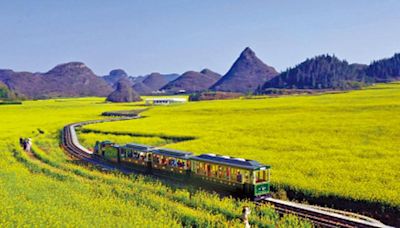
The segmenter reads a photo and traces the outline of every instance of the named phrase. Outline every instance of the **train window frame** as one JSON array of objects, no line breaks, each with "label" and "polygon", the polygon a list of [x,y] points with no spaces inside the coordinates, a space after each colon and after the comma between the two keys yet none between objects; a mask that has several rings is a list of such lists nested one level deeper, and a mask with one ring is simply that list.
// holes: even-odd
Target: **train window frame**
[{"label": "train window frame", "polygon": [[148,161],[153,162],[153,158],[152,160],[153,157],[151,152],[147,152],[146,157],[146,161],[150,162]]},{"label": "train window frame", "polygon": [[[266,168],[262,169],[256,170],[253,171],[253,183],[256,184],[260,183],[269,182],[270,180],[270,169]],[[260,176],[261,175],[263,176]]]},{"label": "train window frame", "polygon": [[[176,157],[163,155],[159,154],[154,154],[153,152],[152,157],[152,159],[156,165],[163,166],[167,168],[172,168],[182,170],[190,170],[190,168],[191,168],[189,159],[178,158]],[[171,165],[171,162],[175,163],[173,164],[175,165]],[[179,165],[179,164],[183,164],[184,165]]]},{"label": "train window frame", "polygon": [[192,161],[195,166],[191,169],[196,175],[213,178],[220,180],[238,183],[242,184],[246,183],[251,184],[253,183],[252,179],[253,175],[252,170],[248,169],[244,169],[232,166],[225,165],[221,165],[216,163],[208,162],[196,161]]},{"label": "train window frame", "polygon": [[120,153],[120,158],[122,159],[126,158],[126,149],[124,148],[120,148],[119,155]]},{"label": "train window frame", "polygon": [[204,162],[194,161],[193,162],[192,166],[194,170],[194,172],[195,174],[203,176],[207,176],[205,167],[205,163]]},{"label": "train window frame", "polygon": [[127,158],[133,158],[133,151],[131,149],[127,149]]}]

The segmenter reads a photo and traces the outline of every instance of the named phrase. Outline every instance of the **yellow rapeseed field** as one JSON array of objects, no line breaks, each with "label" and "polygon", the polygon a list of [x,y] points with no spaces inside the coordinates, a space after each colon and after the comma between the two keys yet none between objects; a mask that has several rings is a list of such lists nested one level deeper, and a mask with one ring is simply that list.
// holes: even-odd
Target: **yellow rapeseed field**
[{"label": "yellow rapeseed field", "polygon": [[[107,111],[143,108],[134,104],[105,104],[103,98],[83,98],[79,99],[61,99],[37,101],[26,101],[21,105],[0,105],[0,227],[40,226],[61,227],[177,227],[187,226],[206,227],[242,227],[239,217],[242,205],[249,205],[253,210],[250,220],[251,225],[263,227],[272,226],[287,227],[310,226],[310,224],[291,216],[280,218],[274,210],[266,206],[256,210],[254,204],[235,200],[230,198],[221,199],[217,196],[202,192],[191,193],[188,189],[175,189],[152,179],[134,175],[126,176],[117,173],[104,173],[88,165],[81,165],[70,160],[59,147],[59,132],[67,123],[101,118],[100,113]],[[34,145],[32,153],[26,153],[19,148],[18,137],[32,137]],[[154,144],[164,144],[169,142],[160,138],[146,138],[138,137],[133,139]],[[92,144],[91,138],[98,137],[90,134],[83,136],[85,144]],[[118,140],[131,140],[127,137]],[[99,135],[99,140],[105,135]]]},{"label": "yellow rapeseed field", "polygon": [[400,87],[399,82],[390,84],[382,84],[360,90],[337,94],[285,96],[276,98],[246,99],[195,102],[183,105],[164,107],[155,107],[143,113],[146,118],[124,122],[105,123],[85,126],[85,128],[108,132],[132,132],[136,134],[149,134],[175,136],[191,136],[197,139],[167,145],[168,147],[194,152],[198,154],[209,152],[252,159],[272,165],[272,181],[275,186],[282,186],[313,196],[334,196],[358,201],[375,202],[392,207],[400,208]]}]

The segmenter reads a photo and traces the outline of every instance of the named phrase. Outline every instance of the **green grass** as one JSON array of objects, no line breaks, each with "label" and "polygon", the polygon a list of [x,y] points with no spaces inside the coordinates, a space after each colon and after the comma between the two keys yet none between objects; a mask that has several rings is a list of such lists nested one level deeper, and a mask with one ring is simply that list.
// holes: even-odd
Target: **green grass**
[{"label": "green grass", "polygon": [[[250,222],[255,226],[285,226],[292,227],[303,226],[310,227],[310,224],[291,216],[280,218],[274,210],[267,206],[256,209],[254,204],[229,198],[221,199],[214,195],[202,192],[193,192],[189,189],[175,189],[148,178],[140,176],[124,176],[118,173],[103,173],[90,166],[79,165],[69,159],[59,147],[59,131],[68,123],[101,118],[100,113],[105,111],[137,109],[142,107],[135,104],[107,104],[103,102],[104,98],[82,98],[80,99],[63,99],[39,101],[26,101],[20,106],[0,106],[0,227],[36,226],[107,227],[121,226],[126,227],[180,227],[184,226],[211,227],[242,227],[239,217],[242,205],[250,205],[253,209]],[[18,143],[18,137],[32,137],[34,145],[32,154],[28,154],[20,149]],[[160,138],[118,136],[118,140],[133,140],[145,143],[166,143]],[[94,136],[90,133],[82,136],[85,144],[93,143]],[[99,135],[99,139],[106,136]]]},{"label": "green grass", "polygon": [[288,186],[292,189],[314,196],[334,196],[360,201],[375,202],[400,208],[400,152],[400,83],[380,85],[346,93],[309,96],[287,96],[276,98],[254,99],[247,100],[241,99],[234,100],[197,102],[184,105],[167,107],[157,107],[142,113],[146,118],[136,120],[89,125],[84,128],[102,131],[129,132],[141,134],[158,134],[196,137],[195,140],[168,145],[168,147],[194,152],[198,154],[209,152],[253,159],[272,165],[272,181],[275,186]]}]

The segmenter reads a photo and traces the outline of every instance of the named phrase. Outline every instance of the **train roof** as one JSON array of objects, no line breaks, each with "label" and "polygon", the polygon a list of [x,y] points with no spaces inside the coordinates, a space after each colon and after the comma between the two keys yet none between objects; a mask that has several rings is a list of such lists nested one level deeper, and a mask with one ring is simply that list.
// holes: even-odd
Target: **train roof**
[{"label": "train roof", "polygon": [[248,160],[241,158],[235,158],[227,156],[224,156],[212,154],[202,154],[198,156],[193,156],[191,159],[199,161],[214,163],[230,166],[232,166],[244,169],[257,170],[263,169],[270,168],[270,166],[261,164],[259,162],[252,160]]},{"label": "train roof", "polygon": [[152,150],[152,153],[155,154],[163,155],[173,157],[184,159],[187,159],[191,157],[192,155],[192,153],[190,152],[188,152],[176,150],[165,148],[157,148]]},{"label": "train roof", "polygon": [[124,146],[130,148],[141,151],[145,151],[145,152],[149,151],[154,148],[154,147],[146,145],[133,143],[128,143],[130,144],[127,144]]}]

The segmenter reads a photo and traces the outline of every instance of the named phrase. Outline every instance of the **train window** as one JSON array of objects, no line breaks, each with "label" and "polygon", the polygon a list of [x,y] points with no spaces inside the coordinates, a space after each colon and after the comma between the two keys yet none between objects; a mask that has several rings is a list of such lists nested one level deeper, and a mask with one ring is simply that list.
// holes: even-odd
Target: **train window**
[{"label": "train window", "polygon": [[122,148],[120,153],[120,157],[123,158],[127,157],[126,156],[126,152],[124,148]]},{"label": "train window", "polygon": [[219,166],[219,170],[218,174],[220,179],[224,179],[226,176],[226,167],[224,166]]},{"label": "train window", "polygon": [[[199,173],[200,169],[199,166],[199,162],[193,161],[193,164],[192,162],[190,169],[191,167],[191,170],[195,173]],[[190,161],[188,161],[188,168],[190,165]]]},{"label": "train window", "polygon": [[185,160],[173,158],[168,157],[167,159],[166,157],[167,163],[167,165],[173,167],[181,168],[182,169],[184,168],[186,163]]},{"label": "train window", "polygon": [[235,179],[236,177],[237,169],[232,167],[230,169],[230,180],[233,181],[237,181]]},{"label": "train window", "polygon": [[[187,160],[174,157],[165,156],[161,155],[154,155],[153,153],[153,162],[160,165],[174,168],[183,169],[190,169],[190,162]],[[193,171],[195,171],[194,169]]]},{"label": "train window", "polygon": [[212,174],[211,175],[212,170],[212,166],[209,164],[205,164],[205,167],[207,176],[211,176]]},{"label": "train window", "polygon": [[179,168],[185,168],[186,166],[186,162],[183,160],[178,160],[178,164],[177,162]]},{"label": "train window", "polygon": [[140,160],[145,160],[145,156],[146,157],[144,152],[140,152],[139,157]]},{"label": "train window", "polygon": [[153,162],[156,164],[161,164],[160,156],[158,155],[153,154]]},{"label": "train window", "polygon": [[168,159],[168,165],[171,166],[176,167],[177,165],[177,161],[174,159]]},{"label": "train window", "polygon": [[250,172],[247,170],[232,168],[230,173],[231,177],[230,180],[235,181],[239,183],[244,183],[242,182],[250,183]]},{"label": "train window", "polygon": [[201,163],[200,169],[201,167],[202,173],[203,175],[207,175],[207,172],[205,163]]},{"label": "train window", "polygon": [[223,166],[219,166],[218,177],[218,178],[223,179],[229,180],[230,178],[230,167]]},{"label": "train window", "polygon": [[240,183],[242,182],[243,178],[243,173],[239,170],[238,169],[236,176],[236,181]]},{"label": "train window", "polygon": [[216,165],[212,165],[212,174],[211,172],[212,177],[218,177],[218,166]]},{"label": "train window", "polygon": [[196,165],[197,170],[196,170],[198,174],[202,175],[206,175],[205,166],[203,162],[197,162],[195,163]]},{"label": "train window", "polygon": [[132,150],[127,150],[127,156],[128,158],[132,158],[133,155]]},{"label": "train window", "polygon": [[260,171],[255,171],[255,173],[256,183],[263,182],[267,181],[268,177],[267,172],[267,170],[258,170]]},{"label": "train window", "polygon": [[168,161],[168,159],[163,156],[161,156],[161,165],[167,165]]},{"label": "train window", "polygon": [[[196,162],[192,164],[195,165],[196,165],[195,170],[197,173],[198,174],[211,177],[216,177],[216,173],[218,173],[218,168],[216,165],[212,165],[207,163],[201,162]],[[187,161],[187,167],[190,167],[190,161]]]},{"label": "train window", "polygon": [[226,167],[226,179],[229,180],[230,180],[230,167]]},{"label": "train window", "polygon": [[249,172],[248,171],[244,171],[243,174],[243,182],[244,182],[248,183],[249,181]]}]

